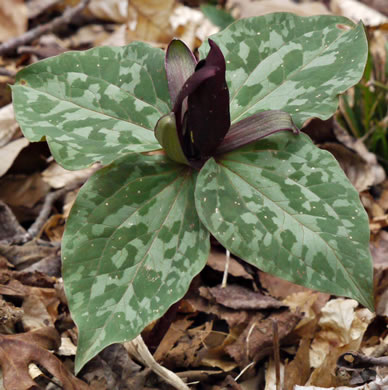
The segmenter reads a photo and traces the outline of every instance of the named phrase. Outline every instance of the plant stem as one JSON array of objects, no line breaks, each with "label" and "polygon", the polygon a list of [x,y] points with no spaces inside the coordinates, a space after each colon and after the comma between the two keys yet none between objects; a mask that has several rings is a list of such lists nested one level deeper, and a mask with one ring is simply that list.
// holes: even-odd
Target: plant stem
[{"label": "plant stem", "polygon": [[227,283],[228,272],[230,260],[230,252],[227,248],[226,250],[226,254],[225,267],[222,282],[221,287],[224,288],[226,287]]}]

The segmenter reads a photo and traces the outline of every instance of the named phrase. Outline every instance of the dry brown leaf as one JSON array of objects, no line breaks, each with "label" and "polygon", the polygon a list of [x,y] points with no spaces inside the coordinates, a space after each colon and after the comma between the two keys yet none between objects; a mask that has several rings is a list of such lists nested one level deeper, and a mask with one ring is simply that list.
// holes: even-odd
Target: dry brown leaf
[{"label": "dry brown leaf", "polygon": [[39,364],[46,369],[55,377],[60,380],[63,386],[64,390],[88,390],[89,386],[72,375],[57,357],[48,351],[48,349],[56,349],[59,347],[60,339],[57,331],[53,328],[47,327],[38,331],[12,335],[0,335],[0,363],[3,375],[3,383],[6,390],[28,390],[39,388],[29,375],[28,368],[29,364],[33,362]]},{"label": "dry brown leaf", "polygon": [[[207,262],[207,266],[211,267],[212,269],[220,272],[224,272],[226,256],[225,252],[221,252],[217,250],[212,249],[208,258]],[[232,256],[230,256],[228,270],[228,274],[237,277],[241,277],[249,280],[253,280],[253,276],[249,274],[239,262]]]},{"label": "dry brown leaf", "polygon": [[203,341],[212,331],[212,322],[207,322],[192,329],[188,329],[175,345],[165,355],[163,361],[163,365],[168,368],[185,367],[194,367],[198,366],[198,353],[203,347]]},{"label": "dry brown leaf", "polygon": [[210,302],[211,296],[208,291],[206,287],[200,287],[200,292],[203,297],[194,297],[187,300],[197,311],[214,315],[221,319],[225,320],[231,328],[239,325],[247,323],[252,315],[253,314],[249,315],[248,311],[242,310],[237,311],[230,309],[226,308],[218,304],[214,304]]},{"label": "dry brown leaf", "polygon": [[373,259],[374,268],[378,270],[383,271],[388,269],[388,232],[383,230],[379,234],[371,243],[370,247]]},{"label": "dry brown leaf", "polygon": [[14,324],[20,321],[23,315],[23,310],[15,306],[11,303],[6,301],[2,298],[0,298],[0,333],[14,333]]},{"label": "dry brown leaf", "polygon": [[18,123],[16,121],[14,114],[13,106],[11,103],[0,108],[0,147],[5,146],[13,138],[19,127]]},{"label": "dry brown leaf", "polygon": [[[113,28],[114,31],[110,33],[104,30],[100,31],[96,25],[94,29],[90,28],[90,32],[84,31],[83,36],[78,39],[79,41],[86,40],[90,34],[94,34],[88,42],[94,42],[94,46],[123,46],[128,44],[127,36],[127,32],[128,28],[126,24],[116,25]],[[86,26],[84,29],[86,30]]]},{"label": "dry brown leaf", "polygon": [[193,321],[188,319],[189,318],[184,318],[173,322],[164,336],[153,356],[158,362],[162,362],[164,358],[169,352],[174,345],[176,344],[180,337],[182,337],[190,326],[192,325]]},{"label": "dry brown leaf", "polygon": [[362,0],[362,2],[366,4],[370,7],[388,16],[388,2],[385,0]]},{"label": "dry brown leaf", "polygon": [[21,138],[14,140],[10,142],[6,145],[0,148],[0,177],[4,175],[12,165],[17,156],[19,155],[20,151],[29,145],[29,142],[26,138],[22,137]]},{"label": "dry brown leaf", "polygon": [[153,42],[169,43],[174,33],[170,23],[170,17],[176,4],[175,0],[167,0],[163,1],[157,0],[132,0],[128,6],[128,17],[127,21],[128,25],[127,36],[127,42],[138,40]]},{"label": "dry brown leaf", "polygon": [[281,312],[273,313],[269,317],[265,318],[259,313],[252,318],[249,323],[236,342],[226,348],[227,353],[243,368],[253,361],[256,362],[260,360],[271,353],[273,349],[273,321],[276,321],[278,325],[278,333],[280,342],[282,342],[285,338],[295,327],[302,317],[302,314],[289,312],[289,309]]},{"label": "dry brown leaf", "polygon": [[120,389],[124,390],[142,390],[144,382],[140,384],[137,378],[144,372],[148,373],[146,369],[141,371],[141,367],[132,360],[124,346],[121,344],[113,344],[106,348],[95,358],[87,364],[83,370],[82,378],[84,378],[90,383],[90,387],[94,390]]},{"label": "dry brown leaf", "polygon": [[99,164],[95,164],[88,168],[76,171],[71,171],[65,169],[55,162],[53,162],[49,167],[42,172],[43,180],[47,183],[53,188],[57,189],[72,185],[79,182],[81,184],[87,180],[93,173],[102,166]]},{"label": "dry brown leaf", "polygon": [[4,42],[10,39],[18,36],[24,33],[27,29],[27,9],[24,0],[2,0],[0,3],[0,41]]},{"label": "dry brown leaf", "polygon": [[26,5],[27,6],[28,16],[29,19],[32,19],[38,16],[45,11],[59,3],[59,2],[63,0],[29,0]]},{"label": "dry brown leaf", "polygon": [[58,307],[60,302],[55,289],[53,288],[44,288],[25,285],[13,278],[7,285],[0,285],[0,294],[5,295],[22,297],[23,301],[22,308],[24,312],[22,320],[25,330],[33,330],[48,326],[53,326],[58,316]]},{"label": "dry brown leaf", "polygon": [[41,261],[46,258],[52,258],[58,255],[58,248],[50,246],[45,246],[39,245],[35,242],[32,241],[22,246],[0,245],[0,254],[2,255],[12,264],[18,269],[24,269],[29,266],[33,264]]},{"label": "dry brown leaf", "polygon": [[375,238],[370,244],[371,253],[372,255],[375,273],[374,280],[375,278],[375,290],[376,312],[379,315],[384,316],[388,316],[388,231],[381,230]]},{"label": "dry brown leaf", "polygon": [[[48,308],[46,305],[46,303],[39,295],[27,295],[23,300],[22,308],[24,312],[22,319],[23,326],[26,331],[39,329],[48,326],[54,326],[54,323],[58,315],[57,308],[59,304],[59,300],[55,297],[53,297],[53,301]],[[50,315],[49,310],[51,313]]]},{"label": "dry brown leaf", "polygon": [[124,23],[127,21],[128,13],[128,0],[92,0],[88,6],[88,9],[91,14],[97,18],[118,23]]},{"label": "dry brown leaf", "polygon": [[315,328],[317,324],[318,318],[322,308],[330,298],[329,294],[320,293],[311,291],[306,291],[304,292],[294,293],[282,301],[294,312],[299,313],[303,313],[303,317],[297,325],[294,331],[302,337],[312,338],[315,332]]},{"label": "dry brown leaf", "polygon": [[315,2],[301,3],[297,4],[290,0],[264,0],[260,1],[242,0],[228,0],[227,4],[227,8],[237,8],[239,12],[239,16],[242,18],[261,15],[274,12],[290,12],[302,16],[329,14],[328,10],[324,5],[319,2]]},{"label": "dry brown leaf", "polygon": [[22,206],[30,208],[32,207],[49,192],[50,186],[44,182],[39,172],[28,176],[22,175],[8,175],[2,178],[0,182],[0,198],[6,203],[11,206]]},{"label": "dry brown leaf", "polygon": [[295,357],[290,363],[286,364],[285,368],[284,381],[284,390],[293,390],[295,385],[304,385],[307,381],[310,375],[311,370],[309,360],[309,350],[311,341],[307,338],[302,338],[299,344],[299,347]]},{"label": "dry brown leaf", "polygon": [[238,366],[235,361],[232,361],[225,351],[226,347],[236,341],[239,333],[236,329],[232,329],[227,333],[213,330],[207,337],[203,340],[204,348],[199,351],[198,356],[198,362],[200,366],[215,367],[220,368],[225,372],[232,370]]},{"label": "dry brown leaf", "polygon": [[369,324],[375,316],[367,309],[363,309],[355,310],[358,305],[356,301],[350,299],[338,298],[328,302],[322,310],[322,316],[319,321],[319,325],[321,329],[316,335],[312,343],[310,353],[310,361],[311,367],[315,368],[307,384],[309,385],[325,387],[336,386],[340,384],[335,375],[336,362],[340,355],[351,350],[358,351],[364,334]]},{"label": "dry brown leaf", "polygon": [[63,218],[67,219],[69,215],[72,207],[77,197],[79,190],[75,190],[67,193],[64,199],[63,212]]},{"label": "dry brown leaf", "polygon": [[255,292],[242,286],[229,284],[225,287],[218,286],[207,289],[216,302],[226,307],[238,310],[242,309],[247,310],[273,309],[277,309],[285,306],[285,304],[269,296],[266,296],[259,292]]},{"label": "dry brown leaf", "polygon": [[[386,176],[384,169],[378,164],[376,154],[369,152],[367,148],[361,139],[357,139],[353,137],[343,128],[340,125],[335,119],[333,125],[333,130],[335,135],[338,140],[348,148],[357,153],[360,158],[365,161],[365,166],[364,170],[367,172],[368,178],[365,182],[371,182],[371,185],[376,185],[383,182],[385,180]],[[361,192],[364,188],[360,187],[358,188]],[[355,175],[352,176],[357,176],[357,171]],[[364,183],[364,186],[368,183]],[[362,177],[360,181],[362,182]],[[347,164],[348,166],[351,164]]]},{"label": "dry brown leaf", "polygon": [[7,241],[8,240],[12,240],[15,236],[22,235],[26,233],[25,229],[21,226],[15,217],[11,210],[4,202],[0,201],[0,241],[3,240]]},{"label": "dry brown leaf", "polygon": [[202,42],[206,40],[209,36],[218,32],[219,28],[213,25],[204,15],[201,11],[185,6],[181,5],[176,7],[170,18],[170,23],[173,29],[175,35],[182,39],[192,50],[200,46]]},{"label": "dry brown leaf", "polygon": [[363,23],[369,26],[375,26],[383,24],[388,22],[388,17],[387,17],[374,9],[358,1],[354,0],[331,0],[330,5],[331,8],[335,14],[341,15],[351,19],[356,22],[363,21]]},{"label": "dry brown leaf", "polygon": [[353,151],[338,143],[325,143],[320,145],[320,148],[328,151],[333,154],[348,178],[356,189],[360,192],[367,190],[373,185],[376,184],[376,175],[373,166],[369,165],[362,157]]},{"label": "dry brown leaf", "polygon": [[284,299],[294,293],[300,292],[313,291],[305,287],[298,285],[277,277],[261,271],[258,271],[260,282],[263,288],[265,288],[269,293],[272,296],[279,299]]},{"label": "dry brown leaf", "polygon": [[388,181],[384,181],[381,186],[381,192],[377,200],[378,205],[381,207],[384,212],[388,211]]},{"label": "dry brown leaf", "polygon": [[60,242],[62,238],[64,231],[65,220],[63,215],[59,214],[55,214],[48,219],[43,227],[43,230],[49,241],[54,242]]}]

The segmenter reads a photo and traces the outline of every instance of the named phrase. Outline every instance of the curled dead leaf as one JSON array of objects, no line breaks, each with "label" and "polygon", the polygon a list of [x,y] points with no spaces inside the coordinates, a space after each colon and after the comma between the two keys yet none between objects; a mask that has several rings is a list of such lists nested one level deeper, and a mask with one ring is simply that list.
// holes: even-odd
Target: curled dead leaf
[{"label": "curled dead leaf", "polygon": [[33,381],[29,374],[28,369],[30,363],[37,363],[46,369],[55,377],[61,381],[64,390],[90,390],[89,386],[71,374],[58,358],[53,355],[48,349],[58,349],[60,342],[60,336],[54,328],[48,327],[34,332],[10,335],[0,335],[0,363],[3,375],[3,383],[5,390],[29,390],[38,388],[37,384]]}]

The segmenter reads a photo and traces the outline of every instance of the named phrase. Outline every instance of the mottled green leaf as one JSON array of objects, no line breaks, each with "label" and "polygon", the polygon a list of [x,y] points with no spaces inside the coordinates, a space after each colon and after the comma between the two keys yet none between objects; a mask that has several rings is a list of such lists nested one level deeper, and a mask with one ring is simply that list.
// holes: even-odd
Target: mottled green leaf
[{"label": "mottled green leaf", "polygon": [[205,225],[218,241],[233,253],[264,271],[301,285],[322,291],[354,298],[367,307],[373,310],[372,287],[372,263],[369,250],[368,218],[356,192],[332,155],[314,146],[307,136],[279,133],[221,157],[217,164],[214,159],[209,160],[201,170],[197,180],[195,197],[198,214]]},{"label": "mottled green leaf", "polygon": [[106,346],[134,338],[152,321],[163,315],[168,308],[185,294],[192,279],[205,265],[209,250],[209,234],[199,220],[194,207],[194,186],[196,173],[185,166],[177,164],[163,156],[142,156],[131,154],[121,158],[93,175],[81,190],[69,217],[62,245],[63,277],[72,317],[79,328],[79,335],[76,364],[76,371]]},{"label": "mottled green leaf", "polygon": [[164,51],[136,42],[124,47],[100,47],[82,52],[70,52],[33,64],[18,73],[16,83],[12,89],[16,117],[25,136],[32,141],[38,141],[45,137],[57,162],[69,169],[77,169],[85,167],[96,161],[106,164],[118,157],[129,152],[141,152],[161,148],[154,136],[153,130],[158,118],[171,111],[164,65]]},{"label": "mottled green leaf", "polygon": [[235,18],[228,12],[220,7],[209,4],[201,4],[200,8],[204,15],[215,25],[223,29],[235,21]]},{"label": "mottled green leaf", "polygon": [[[355,25],[349,20],[343,17],[325,15],[321,16],[301,17],[286,13],[276,13],[262,16],[239,20],[211,38],[220,46],[225,57],[227,66],[227,80],[230,92],[231,104],[231,118],[233,123],[259,112],[272,109],[282,110],[291,114],[297,127],[301,126],[306,119],[313,117],[326,119],[334,113],[338,104],[338,95],[359,81],[364,69],[367,57],[367,43],[362,24]],[[208,51],[208,44],[201,46],[200,52],[203,59]]]}]

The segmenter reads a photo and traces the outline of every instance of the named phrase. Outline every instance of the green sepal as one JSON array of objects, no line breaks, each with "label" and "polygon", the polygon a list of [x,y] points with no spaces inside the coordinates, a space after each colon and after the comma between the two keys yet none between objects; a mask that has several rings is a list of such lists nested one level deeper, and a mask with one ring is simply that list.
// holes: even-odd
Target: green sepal
[{"label": "green sepal", "polygon": [[155,129],[155,136],[159,142],[162,146],[166,153],[169,158],[181,164],[190,165],[188,161],[183,152],[179,139],[177,132],[175,117],[174,113],[172,112],[161,117],[157,123]]}]

